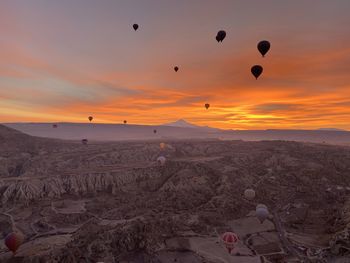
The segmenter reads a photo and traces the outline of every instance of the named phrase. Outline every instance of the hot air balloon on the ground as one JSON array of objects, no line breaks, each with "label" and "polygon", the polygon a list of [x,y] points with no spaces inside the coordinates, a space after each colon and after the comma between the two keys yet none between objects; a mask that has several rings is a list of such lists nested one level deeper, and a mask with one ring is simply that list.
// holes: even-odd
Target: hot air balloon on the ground
[{"label": "hot air balloon on the ground", "polygon": [[224,30],[220,30],[217,34],[216,38],[217,42],[221,42],[225,39],[226,35],[226,32]]},{"label": "hot air balloon on the ground", "polygon": [[54,127],[52,128],[57,128],[59,126],[56,124],[51,125]]},{"label": "hot air balloon on the ground", "polygon": [[271,45],[270,45],[269,41],[263,40],[264,41],[260,41],[257,46],[257,47],[259,51],[262,55],[264,57],[269,50]]},{"label": "hot air balloon on the ground", "polygon": [[93,118],[92,116],[89,116],[88,119],[90,122],[94,119]]},{"label": "hot air balloon on the ground", "polygon": [[162,142],[161,144],[160,142],[160,146],[161,150],[165,149],[166,145],[166,144]]},{"label": "hot air balloon on the ground", "polygon": [[207,110],[210,106],[210,104],[206,103],[205,106],[205,107]]},{"label": "hot air balloon on the ground", "polygon": [[259,65],[254,65],[251,69],[251,73],[253,74],[256,79],[258,79],[258,77],[262,74],[263,70],[263,67]]},{"label": "hot air balloon on the ground", "polygon": [[261,223],[262,223],[268,218],[269,214],[269,212],[267,206],[263,204],[258,204],[256,207],[256,216],[260,222]]},{"label": "hot air balloon on the ground", "polygon": [[157,162],[160,166],[164,166],[166,162],[166,158],[164,156],[160,156],[157,158]]},{"label": "hot air balloon on the ground", "polygon": [[12,251],[14,255],[15,254],[17,250],[23,242],[24,240],[24,235],[18,231],[14,231],[16,232],[9,233],[6,237],[5,240],[5,244],[11,252]]},{"label": "hot air balloon on the ground", "polygon": [[127,124],[127,120],[124,120],[123,123],[126,124]]},{"label": "hot air balloon on the ground", "polygon": [[86,145],[88,142],[88,140],[86,139],[82,139],[82,144]]},{"label": "hot air balloon on the ground", "polygon": [[249,200],[253,200],[255,197],[255,191],[252,189],[246,189],[244,192],[244,197]]},{"label": "hot air balloon on the ground", "polygon": [[176,72],[179,70],[178,66],[175,66],[174,69],[175,73]]},{"label": "hot air balloon on the ground", "polygon": [[223,241],[225,246],[229,253],[233,250],[235,245],[238,241],[238,237],[235,233],[231,232],[225,232],[222,237],[222,241]]},{"label": "hot air balloon on the ground", "polygon": [[136,31],[139,27],[139,25],[137,24],[133,24],[133,29]]}]

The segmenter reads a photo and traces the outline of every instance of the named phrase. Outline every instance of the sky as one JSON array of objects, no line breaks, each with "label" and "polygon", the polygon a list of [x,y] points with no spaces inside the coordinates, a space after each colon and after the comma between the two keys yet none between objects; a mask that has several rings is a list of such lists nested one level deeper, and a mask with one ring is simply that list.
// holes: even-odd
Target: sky
[{"label": "sky", "polygon": [[[87,117],[92,115],[97,123],[121,123],[127,119],[128,123],[156,125],[184,119],[195,124],[227,129],[315,129],[329,127],[350,130],[350,0],[283,0],[122,0],[0,0],[0,122],[88,122]],[[272,44],[269,52],[263,59],[256,47],[259,40],[268,40]],[[250,67],[256,64],[261,64],[265,70],[257,81],[251,74]],[[222,43],[216,42],[215,37],[218,30],[225,30],[227,35]],[[135,32],[131,26],[136,22],[140,28]],[[210,103],[210,108],[206,111],[204,103]],[[172,69],[176,66],[180,67],[177,73]]]}]

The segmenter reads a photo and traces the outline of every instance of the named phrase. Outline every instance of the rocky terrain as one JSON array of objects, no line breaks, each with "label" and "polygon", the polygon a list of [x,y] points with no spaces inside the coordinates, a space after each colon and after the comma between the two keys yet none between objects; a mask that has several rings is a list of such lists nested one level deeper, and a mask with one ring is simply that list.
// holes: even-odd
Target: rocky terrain
[{"label": "rocky terrain", "polygon": [[[350,147],[283,141],[264,141],[254,142],[213,140],[176,140],[121,142],[90,142],[85,146],[79,141],[67,141],[32,137],[0,125],[0,225],[1,229],[0,262],[155,262],[159,263],[178,262],[195,263],[234,262],[350,262]],[[25,241],[14,256],[8,251],[3,240],[15,227],[25,235]],[[239,235],[239,241],[231,256],[220,241],[220,235],[227,231],[233,231]],[[255,216],[255,206],[259,203],[267,204],[271,216],[261,225]],[[246,188],[254,188],[257,196],[253,201],[246,200],[242,194]],[[156,161],[159,155],[167,157],[166,165],[160,166]],[[160,147],[161,142],[165,143],[165,147]]]}]

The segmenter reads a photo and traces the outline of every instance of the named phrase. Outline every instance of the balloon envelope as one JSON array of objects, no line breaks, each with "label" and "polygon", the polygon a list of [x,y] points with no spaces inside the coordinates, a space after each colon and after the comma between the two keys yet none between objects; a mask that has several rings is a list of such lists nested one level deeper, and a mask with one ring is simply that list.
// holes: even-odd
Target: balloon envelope
[{"label": "balloon envelope", "polygon": [[270,45],[269,41],[263,40],[264,41],[260,41],[257,46],[257,47],[259,51],[262,55],[264,57],[269,50],[271,45]]},{"label": "balloon envelope", "polygon": [[255,191],[252,189],[246,189],[244,192],[244,197],[249,200],[253,200],[255,197]]},{"label": "balloon envelope", "polygon": [[18,232],[13,232],[9,234],[8,234],[5,239],[5,244],[8,248],[8,249],[14,253],[16,253],[17,250],[23,242],[24,241],[24,237],[22,233]]},{"label": "balloon envelope", "polygon": [[138,24],[133,24],[133,27],[135,31],[139,28]]},{"label": "balloon envelope", "polygon": [[163,149],[165,148],[166,144],[164,143],[160,143],[160,148]]},{"label": "balloon envelope", "polygon": [[205,106],[205,107],[207,110],[210,106],[210,104],[206,103]]},{"label": "balloon envelope", "polygon": [[263,70],[263,67],[259,65],[254,65],[251,69],[251,73],[253,74],[256,79],[258,79],[258,77],[262,74]]},{"label": "balloon envelope", "polygon": [[260,205],[257,205],[256,210],[256,215],[258,219],[260,222],[261,223],[262,223],[268,218],[269,212],[266,206],[262,204],[258,204]]},{"label": "balloon envelope", "polygon": [[157,163],[162,166],[164,166],[166,162],[166,158],[163,156],[159,156],[157,159]]},{"label": "balloon envelope", "polygon": [[227,232],[222,235],[222,241],[230,254],[235,245],[238,241],[238,237],[235,233],[231,232]]},{"label": "balloon envelope", "polygon": [[94,119],[92,118],[94,117],[90,116],[88,118],[90,122]]},{"label": "balloon envelope", "polygon": [[216,39],[218,42],[222,42],[225,38],[226,36],[226,32],[224,30],[220,30],[217,34]]},{"label": "balloon envelope", "polygon": [[176,73],[179,69],[176,65],[174,68],[174,69]]},{"label": "balloon envelope", "polygon": [[127,122],[127,120],[124,120],[123,123],[126,124]]}]

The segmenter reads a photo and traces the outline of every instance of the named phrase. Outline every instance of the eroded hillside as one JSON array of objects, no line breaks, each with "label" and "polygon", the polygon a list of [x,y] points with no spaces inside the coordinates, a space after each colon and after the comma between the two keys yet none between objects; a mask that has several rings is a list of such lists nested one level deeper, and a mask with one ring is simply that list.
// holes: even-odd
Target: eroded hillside
[{"label": "eroded hillside", "polygon": [[[335,262],[349,256],[350,164],[350,148],[326,145],[276,141],[264,142],[218,141],[165,141],[164,149],[160,148],[159,141],[146,142],[92,143],[83,146],[80,142],[57,141],[35,138],[0,127],[1,148],[0,163],[1,232],[3,238],[17,226],[27,237],[14,258],[2,243],[0,247],[0,262],[216,262],[289,262]],[[218,240],[218,236],[228,230],[238,232],[240,240],[235,255],[229,255]],[[258,203],[267,204],[271,217],[261,225],[252,211]],[[257,196],[253,201],[246,200],[242,194],[247,187],[255,189]],[[167,158],[166,166],[160,166],[156,161],[161,154]]]}]

